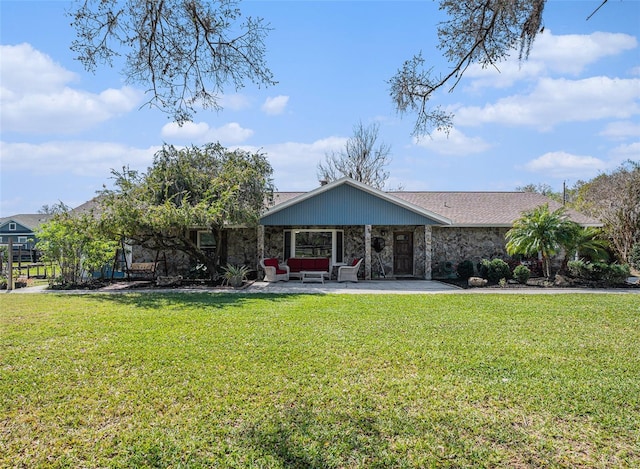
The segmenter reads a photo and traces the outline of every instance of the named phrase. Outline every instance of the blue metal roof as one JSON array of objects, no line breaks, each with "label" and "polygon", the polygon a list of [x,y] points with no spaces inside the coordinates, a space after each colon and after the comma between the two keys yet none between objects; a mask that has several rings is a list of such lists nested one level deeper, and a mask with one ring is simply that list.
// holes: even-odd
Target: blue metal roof
[{"label": "blue metal roof", "polygon": [[448,220],[439,219],[438,214],[431,217],[423,210],[417,207],[413,207],[400,200],[395,200],[381,192],[350,180],[340,180],[328,186],[323,187],[283,204],[282,208],[276,206],[264,215],[259,222],[263,225],[270,226],[336,225],[340,226],[349,225],[423,225],[446,224]]}]

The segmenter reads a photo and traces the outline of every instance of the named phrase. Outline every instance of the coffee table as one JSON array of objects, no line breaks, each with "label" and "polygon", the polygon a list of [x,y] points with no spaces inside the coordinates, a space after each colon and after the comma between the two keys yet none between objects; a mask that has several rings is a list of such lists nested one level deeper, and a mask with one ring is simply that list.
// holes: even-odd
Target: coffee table
[{"label": "coffee table", "polygon": [[329,273],[325,271],[301,271],[301,283],[304,283],[306,281],[319,281],[324,284],[324,279],[325,275],[329,276]]}]

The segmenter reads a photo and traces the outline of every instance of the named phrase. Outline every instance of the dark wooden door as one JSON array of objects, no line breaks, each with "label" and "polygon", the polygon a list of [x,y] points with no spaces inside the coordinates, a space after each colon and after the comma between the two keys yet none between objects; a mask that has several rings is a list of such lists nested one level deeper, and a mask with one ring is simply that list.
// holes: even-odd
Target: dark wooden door
[{"label": "dark wooden door", "polygon": [[394,275],[413,275],[413,232],[394,232],[394,244],[393,248],[394,252]]}]

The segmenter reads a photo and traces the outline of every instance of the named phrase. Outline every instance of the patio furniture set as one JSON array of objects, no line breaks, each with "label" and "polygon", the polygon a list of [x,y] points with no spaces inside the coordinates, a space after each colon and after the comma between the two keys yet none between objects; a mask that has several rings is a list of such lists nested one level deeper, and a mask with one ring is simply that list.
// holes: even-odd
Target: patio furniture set
[{"label": "patio furniture set", "polygon": [[[291,278],[299,278],[302,283],[310,281],[318,281],[324,284],[325,279],[330,280],[332,270],[329,258],[291,258],[287,259],[286,263],[280,263],[277,258],[267,258],[260,261],[261,266],[265,272],[265,281],[270,282],[287,281]],[[351,265],[341,265],[337,267],[337,282],[358,282],[358,271],[363,259],[355,259]]]}]

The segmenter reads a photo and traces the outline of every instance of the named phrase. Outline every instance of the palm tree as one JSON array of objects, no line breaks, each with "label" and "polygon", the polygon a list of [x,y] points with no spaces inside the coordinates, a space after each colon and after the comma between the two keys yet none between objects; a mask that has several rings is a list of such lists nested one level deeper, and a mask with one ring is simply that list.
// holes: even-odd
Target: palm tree
[{"label": "palm tree", "polygon": [[518,254],[529,256],[540,254],[542,258],[544,271],[547,278],[551,277],[551,257],[555,255],[560,248],[569,245],[578,225],[567,218],[564,207],[551,212],[547,203],[522,214],[514,223],[512,228],[506,234],[507,243],[506,248],[509,255]]},{"label": "palm tree", "polygon": [[608,260],[609,255],[607,251],[609,244],[607,240],[602,238],[602,229],[593,227],[582,227],[576,224],[573,228],[574,232],[570,234],[563,246],[566,253],[561,270],[566,270],[568,260],[572,257],[580,255],[587,255],[593,260]]}]

